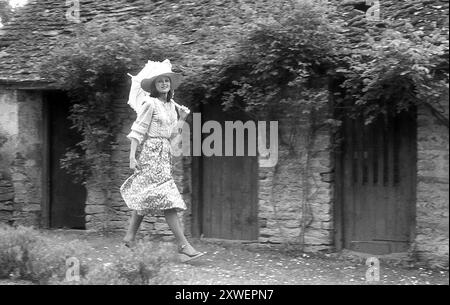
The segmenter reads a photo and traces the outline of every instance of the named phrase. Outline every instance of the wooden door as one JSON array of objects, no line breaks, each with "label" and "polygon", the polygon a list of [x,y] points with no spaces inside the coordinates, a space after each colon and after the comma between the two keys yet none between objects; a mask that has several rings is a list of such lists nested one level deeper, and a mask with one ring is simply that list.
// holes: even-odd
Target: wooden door
[{"label": "wooden door", "polygon": [[[246,148],[244,156],[224,156],[225,148],[223,144],[223,156],[203,156],[197,159],[200,163],[198,172],[200,176],[200,200],[201,204],[200,211],[201,232],[204,237],[234,240],[254,240],[258,239],[257,203],[258,161],[257,156],[250,156]],[[237,114],[224,113],[219,106],[203,106],[202,113],[202,123],[210,120],[214,120],[220,123],[223,131],[222,135],[224,140],[225,121],[241,120],[245,123],[248,118],[241,113]],[[247,148],[248,140],[246,136],[244,144]],[[209,135],[204,133],[203,138]],[[233,145],[236,149],[236,140]]]},{"label": "wooden door", "polygon": [[68,118],[69,112],[69,102],[67,96],[60,92],[46,92],[47,111],[49,132],[48,137],[48,150],[49,154],[48,158],[49,168],[49,199],[50,227],[55,228],[85,229],[85,215],[84,211],[86,196],[86,188],[80,184],[73,182],[73,177],[60,167],[60,159],[65,155],[67,148],[71,147],[82,140],[81,136],[74,130],[70,129],[71,123]]},{"label": "wooden door", "polygon": [[407,251],[414,234],[416,171],[416,126],[415,111],[401,113],[395,117],[379,118],[369,125],[365,125],[362,119],[345,119],[343,125],[343,147],[337,179],[342,179],[336,183],[342,206],[343,244],[344,248],[366,253],[381,254]]}]

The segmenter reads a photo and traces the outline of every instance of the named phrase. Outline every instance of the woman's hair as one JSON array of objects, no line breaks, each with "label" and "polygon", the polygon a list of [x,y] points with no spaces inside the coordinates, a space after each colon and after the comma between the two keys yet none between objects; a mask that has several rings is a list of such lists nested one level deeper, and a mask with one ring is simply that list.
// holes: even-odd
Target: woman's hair
[{"label": "woman's hair", "polygon": [[[159,97],[159,93],[156,88],[155,81],[156,83],[156,79],[152,81],[150,85],[150,96],[155,98]],[[167,102],[170,102],[174,95],[174,91],[171,89],[170,89],[167,95]]]}]

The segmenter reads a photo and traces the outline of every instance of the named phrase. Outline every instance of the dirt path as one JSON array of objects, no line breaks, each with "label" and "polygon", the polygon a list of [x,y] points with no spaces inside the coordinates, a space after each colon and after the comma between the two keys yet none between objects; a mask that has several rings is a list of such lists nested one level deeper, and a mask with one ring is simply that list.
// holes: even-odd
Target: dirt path
[{"label": "dirt path", "polygon": [[[267,284],[280,285],[290,284],[294,285],[335,284],[340,285],[367,284],[366,277],[367,267],[364,262],[339,258],[335,255],[289,255],[275,251],[259,250],[245,250],[238,246],[223,246],[194,240],[193,244],[201,251],[206,251],[208,255],[188,263],[172,263],[167,267],[175,276],[174,284],[190,284],[195,285],[199,284],[214,285],[228,284],[241,285],[263,285]],[[388,265],[381,263],[380,268],[380,281],[368,284],[404,284],[410,285],[425,284],[449,284],[449,276],[448,271],[429,270],[422,268],[408,268],[400,266]],[[69,234],[65,233],[61,236],[70,239],[77,238],[86,240],[98,251],[92,255],[92,259],[104,263],[114,256],[115,249],[122,247],[120,236],[107,237],[92,235]]]}]

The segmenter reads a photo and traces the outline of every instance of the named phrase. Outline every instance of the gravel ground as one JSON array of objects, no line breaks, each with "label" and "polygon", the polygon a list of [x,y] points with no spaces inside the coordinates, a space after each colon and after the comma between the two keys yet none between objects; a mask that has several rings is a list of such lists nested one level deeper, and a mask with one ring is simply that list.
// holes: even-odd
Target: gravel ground
[{"label": "gravel ground", "polygon": [[[380,267],[380,281],[367,283],[365,259],[350,257],[337,254],[297,254],[265,249],[255,250],[236,245],[224,245],[197,240],[193,240],[193,244],[201,251],[206,251],[207,255],[188,263],[171,263],[166,267],[174,275],[172,284],[203,285],[312,285],[363,285],[367,284],[388,285],[449,285],[449,277],[448,270],[433,270],[411,265],[386,263],[381,260]],[[105,236],[65,232],[51,232],[61,238],[70,240],[76,238],[86,240],[97,250],[90,259],[105,263],[113,257],[117,248],[122,247],[120,236]],[[0,281],[0,284],[27,284],[23,282]]]},{"label": "gravel ground", "polygon": [[366,275],[367,267],[364,261],[333,256],[321,256],[305,254],[296,256],[264,251],[253,251],[243,250],[236,247],[223,247],[216,245],[207,245],[199,244],[198,249],[208,251],[208,255],[189,264],[174,264],[172,269],[178,276],[177,284],[209,284],[266,285],[347,285],[376,284],[387,285],[402,284],[406,285],[449,284],[448,271],[429,270],[422,268],[408,268],[380,263],[380,282],[366,282]]}]

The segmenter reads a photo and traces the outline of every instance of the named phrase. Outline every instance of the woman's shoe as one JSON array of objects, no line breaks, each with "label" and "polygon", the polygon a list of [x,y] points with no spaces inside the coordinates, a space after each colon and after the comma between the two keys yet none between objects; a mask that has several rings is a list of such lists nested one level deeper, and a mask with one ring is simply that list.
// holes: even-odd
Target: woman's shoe
[{"label": "woman's shoe", "polygon": [[125,241],[124,239],[123,244],[124,246],[131,249],[135,247],[136,243],[136,241]]},{"label": "woman's shoe", "polygon": [[198,251],[192,254],[188,254],[185,249],[186,247],[186,245],[182,245],[179,249],[179,251],[178,251],[181,262],[187,262],[200,257],[206,254],[207,253],[202,252],[198,252]]}]

